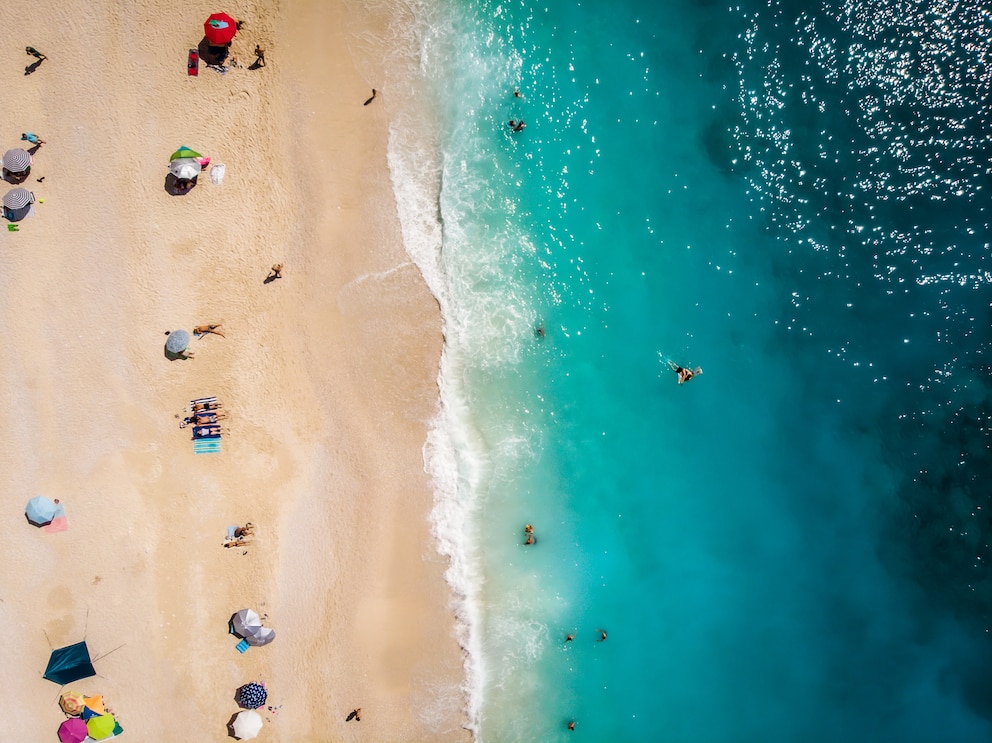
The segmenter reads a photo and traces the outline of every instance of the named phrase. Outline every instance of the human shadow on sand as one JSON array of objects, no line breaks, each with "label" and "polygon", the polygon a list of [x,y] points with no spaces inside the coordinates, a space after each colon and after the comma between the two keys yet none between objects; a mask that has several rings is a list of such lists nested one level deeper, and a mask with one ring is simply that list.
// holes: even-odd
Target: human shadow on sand
[{"label": "human shadow on sand", "polygon": [[190,180],[180,179],[170,172],[165,179],[164,187],[166,192],[173,196],[180,196],[188,194],[197,184],[196,178]]}]

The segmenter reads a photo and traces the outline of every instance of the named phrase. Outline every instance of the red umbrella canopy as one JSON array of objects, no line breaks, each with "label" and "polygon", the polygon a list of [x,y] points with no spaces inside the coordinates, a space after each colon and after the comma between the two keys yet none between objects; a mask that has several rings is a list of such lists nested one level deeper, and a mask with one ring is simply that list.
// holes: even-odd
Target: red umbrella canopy
[{"label": "red umbrella canopy", "polygon": [[232,41],[237,31],[235,19],[225,13],[213,13],[204,24],[204,32],[206,38],[210,45],[221,46],[226,45]]}]

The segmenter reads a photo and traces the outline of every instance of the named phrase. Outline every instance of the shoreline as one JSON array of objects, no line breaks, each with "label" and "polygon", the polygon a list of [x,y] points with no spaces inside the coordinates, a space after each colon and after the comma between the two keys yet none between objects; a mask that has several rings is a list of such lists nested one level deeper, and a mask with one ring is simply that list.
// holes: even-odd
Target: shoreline
[{"label": "shoreline", "polygon": [[[355,62],[386,19],[361,7],[301,0],[276,11],[255,5],[230,10],[248,23],[231,50],[246,65],[255,42],[266,48],[266,68],[185,76],[182,59],[202,25],[201,12],[152,2],[139,11],[70,3],[58,28],[18,1],[0,11],[48,59],[33,75],[20,78],[20,48],[0,55],[21,110],[9,126],[37,132],[48,141],[35,158],[37,213],[1,240],[7,266],[0,284],[16,353],[0,380],[9,405],[0,448],[7,456],[8,571],[26,579],[3,590],[0,618],[12,633],[0,659],[9,672],[19,715],[7,730],[27,741],[53,734],[62,718],[56,686],[39,678],[51,648],[87,639],[99,675],[67,687],[107,696],[128,734],[166,741],[184,739],[166,723],[181,718],[208,740],[226,740],[235,687],[252,680],[266,680],[270,694],[263,737],[267,740],[467,741],[462,656],[455,634],[449,586],[431,532],[432,489],[422,457],[428,422],[438,410],[437,374],[442,340],[438,307],[402,245],[385,155],[389,118],[381,99],[362,107],[370,91]],[[195,456],[175,417],[189,398],[217,394],[231,415],[220,456]],[[204,178],[187,197],[169,197],[161,190],[169,153],[182,143],[228,165],[221,187]],[[225,625],[232,612],[250,606],[278,633],[273,644],[238,655]],[[162,357],[163,330],[221,321],[228,337],[193,340],[196,360],[168,362]],[[68,512],[70,531],[51,535],[23,524],[23,503],[35,493],[61,498]],[[254,522],[257,538],[245,554],[219,546],[228,523]],[[121,46],[119,34],[138,23],[148,32],[139,49]],[[93,152],[118,167],[113,178],[93,178]],[[269,264],[285,262],[284,279],[262,285]],[[364,708],[361,725],[344,719],[355,706]]]}]

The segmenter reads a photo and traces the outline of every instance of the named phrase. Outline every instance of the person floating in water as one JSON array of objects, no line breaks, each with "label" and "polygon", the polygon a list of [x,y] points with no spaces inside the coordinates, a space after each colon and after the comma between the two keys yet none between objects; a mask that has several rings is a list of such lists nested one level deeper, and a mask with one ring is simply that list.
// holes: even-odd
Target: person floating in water
[{"label": "person floating in water", "polygon": [[523,120],[517,121],[512,119],[508,121],[508,125],[512,131],[517,132],[521,131],[525,128],[526,124]]},{"label": "person floating in water", "polygon": [[532,545],[536,544],[536,539],[534,535],[534,530],[532,524],[526,524],[525,527],[525,532],[526,536],[524,544],[527,545]]},{"label": "person floating in water", "polygon": [[668,364],[671,369],[676,372],[678,379],[678,383],[682,384],[688,381],[692,378],[701,374],[702,370],[699,366],[691,370],[684,368],[669,359]]}]

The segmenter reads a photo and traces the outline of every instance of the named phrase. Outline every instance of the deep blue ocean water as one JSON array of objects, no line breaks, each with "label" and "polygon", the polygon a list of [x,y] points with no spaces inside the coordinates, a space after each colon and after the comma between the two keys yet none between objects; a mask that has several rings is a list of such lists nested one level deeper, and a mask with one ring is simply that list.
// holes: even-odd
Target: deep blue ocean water
[{"label": "deep blue ocean water", "polygon": [[[982,741],[992,737],[990,623],[989,372],[989,188],[992,184],[992,14],[980,3],[905,0],[717,3],[705,1],[438,0],[421,8],[420,75],[436,119],[436,168],[420,168],[395,138],[390,153],[406,238],[441,304],[447,338],[440,383],[444,407],[426,452],[439,492],[435,527],[461,599],[473,723],[480,741]],[[437,201],[415,209],[407,180],[419,174],[437,188]],[[681,387],[667,361],[704,370]],[[534,525],[537,544],[523,545],[527,523]]]}]

